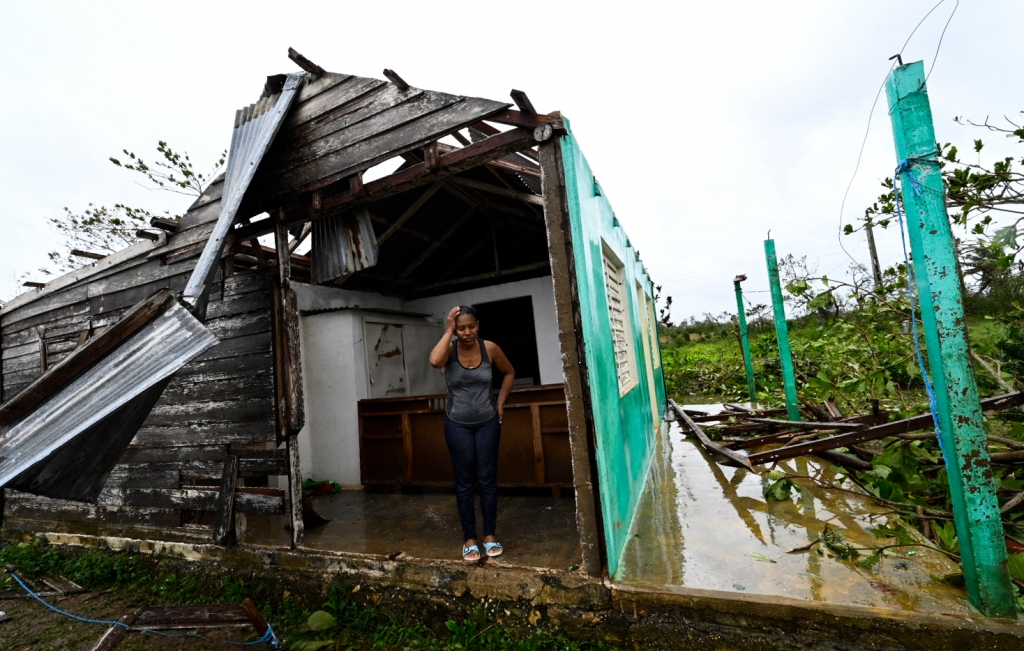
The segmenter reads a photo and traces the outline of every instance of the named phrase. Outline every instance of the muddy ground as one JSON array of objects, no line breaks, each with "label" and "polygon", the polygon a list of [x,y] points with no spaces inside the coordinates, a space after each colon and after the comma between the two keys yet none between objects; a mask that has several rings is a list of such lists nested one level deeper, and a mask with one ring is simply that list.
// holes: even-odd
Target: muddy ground
[{"label": "muddy ground", "polygon": [[[103,625],[82,623],[56,613],[31,599],[19,598],[0,600],[0,608],[13,618],[0,624],[0,649],[8,651],[89,651],[110,627]],[[194,638],[174,638],[142,633],[132,632],[116,647],[117,651],[208,651],[236,648],[219,640],[248,641],[254,639],[252,627],[203,629],[199,632],[214,641],[210,642]],[[91,619],[115,620],[133,610],[145,607],[146,603],[125,598],[117,592],[88,592],[57,598],[47,598],[48,602],[66,611]],[[262,645],[253,645],[253,649],[270,648]],[[186,631],[167,631],[178,635]]]}]

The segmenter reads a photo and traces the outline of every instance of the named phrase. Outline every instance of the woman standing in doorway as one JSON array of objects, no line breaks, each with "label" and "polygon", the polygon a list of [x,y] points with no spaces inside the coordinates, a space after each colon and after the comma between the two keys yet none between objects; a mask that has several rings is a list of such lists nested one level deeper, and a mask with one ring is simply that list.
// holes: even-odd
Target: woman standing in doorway
[{"label": "woman standing in doorway", "polygon": [[[497,512],[497,465],[503,408],[514,382],[515,371],[498,345],[478,338],[479,324],[475,310],[468,306],[456,306],[447,314],[447,329],[428,357],[432,367],[446,370],[447,396],[445,426],[445,435],[455,475],[457,506],[464,537],[462,556],[465,561],[477,561],[482,557],[477,542],[474,490],[479,487],[484,530],[484,553],[491,557],[502,555],[503,549],[495,535]],[[504,376],[501,388],[496,398],[492,389],[493,366]]]}]

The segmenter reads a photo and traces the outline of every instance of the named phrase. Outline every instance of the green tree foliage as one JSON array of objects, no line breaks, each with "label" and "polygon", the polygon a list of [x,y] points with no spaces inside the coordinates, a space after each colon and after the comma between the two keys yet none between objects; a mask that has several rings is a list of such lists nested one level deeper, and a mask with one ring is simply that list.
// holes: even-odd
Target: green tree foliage
[{"label": "green tree foliage", "polygon": [[[138,241],[135,231],[149,227],[151,219],[156,216],[177,220],[182,216],[166,211],[159,215],[147,209],[117,203],[110,207],[90,203],[85,209],[76,211],[66,207],[59,216],[47,218],[47,222],[60,238],[60,247],[48,254],[49,263],[37,269],[38,273],[45,276],[71,271],[88,261],[70,254],[75,249],[104,254],[113,253]],[[193,197],[198,197],[224,164],[227,155],[224,151],[209,173],[197,172],[187,153],[174,151],[164,140],[157,144],[158,158],[151,165],[131,151],[123,150],[124,160],[110,157],[111,164],[142,177],[141,186]],[[29,272],[18,275],[19,281],[28,278]]]}]

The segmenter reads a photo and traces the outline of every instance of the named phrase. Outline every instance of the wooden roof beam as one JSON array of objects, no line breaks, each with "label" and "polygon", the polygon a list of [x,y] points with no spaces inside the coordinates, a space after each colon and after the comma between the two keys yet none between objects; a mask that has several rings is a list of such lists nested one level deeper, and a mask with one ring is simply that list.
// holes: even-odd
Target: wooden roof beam
[{"label": "wooden roof beam", "polygon": [[[490,137],[463,148],[440,155],[440,167],[432,172],[422,163],[416,164],[385,177],[366,183],[363,195],[357,197],[348,192],[343,192],[323,200],[323,209],[315,214],[310,205],[289,209],[284,218],[288,226],[317,219],[338,211],[348,210],[428,184],[442,180],[466,170],[485,164],[536,144],[535,133],[530,129],[518,128]],[[232,236],[235,241],[242,241],[274,231],[273,220],[263,220],[234,230]]]},{"label": "wooden roof beam", "polygon": [[[513,160],[511,156],[494,160],[486,164],[487,168],[492,171],[496,168],[510,171],[519,174],[540,177],[540,166]],[[439,153],[443,154],[458,150],[458,147],[438,142]],[[464,147],[473,144],[459,132],[451,133]],[[536,158],[536,153],[529,149],[524,149],[516,153],[532,158]],[[422,161],[403,155],[406,159],[414,164]]]},{"label": "wooden roof beam", "polygon": [[525,114],[529,116],[534,116],[538,113],[524,91],[513,89],[509,92],[511,97],[519,109]]},{"label": "wooden roof beam", "polygon": [[495,225],[487,236],[479,241],[468,250],[439,277],[436,282],[442,282],[446,280],[487,243],[492,240],[498,231],[504,226],[506,222],[500,222]]},{"label": "wooden roof beam", "polygon": [[[401,225],[397,231],[424,241],[432,241],[431,237],[425,234]],[[373,221],[380,223],[388,227],[392,226],[394,222],[380,215],[370,212],[370,216]]]},{"label": "wooden roof beam", "polygon": [[394,223],[377,238],[378,247],[382,245],[414,215],[438,190],[442,187],[443,183],[439,182],[432,185],[418,197]]},{"label": "wooden roof beam", "polygon": [[390,69],[383,69],[383,75],[397,87],[401,91],[409,90],[410,85],[395,72]]},{"label": "wooden roof beam", "polygon": [[288,49],[288,57],[302,69],[317,78],[322,76],[327,73],[323,68],[308,59],[294,49],[290,47]]},{"label": "wooden roof beam", "polygon": [[490,201],[489,199],[480,196],[472,189],[457,187],[447,181],[444,187],[446,191],[469,205],[476,205],[486,208],[490,211],[497,211],[525,218],[530,221],[516,221],[518,226],[537,231],[542,231],[546,228],[540,223],[541,218],[535,214],[522,209]]},{"label": "wooden roof beam", "polygon": [[72,249],[70,252],[71,256],[81,257],[94,260],[101,260],[108,256],[107,255],[93,252],[76,249]]},{"label": "wooden roof beam", "polygon": [[449,182],[486,192],[540,206],[545,206],[544,199],[540,196],[518,191],[463,177],[452,177]]},{"label": "wooden roof beam", "polygon": [[408,276],[425,261],[470,218],[477,208],[476,206],[472,206],[447,230],[429,246],[425,249],[421,255],[409,265],[406,268],[384,291],[389,292],[398,284]]}]

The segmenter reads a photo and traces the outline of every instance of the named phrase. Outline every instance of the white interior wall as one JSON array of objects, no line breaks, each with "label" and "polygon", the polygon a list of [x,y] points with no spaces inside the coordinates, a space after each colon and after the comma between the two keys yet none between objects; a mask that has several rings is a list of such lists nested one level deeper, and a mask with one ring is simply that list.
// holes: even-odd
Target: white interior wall
[{"label": "white interior wall", "polygon": [[[324,312],[304,315],[300,320],[306,423],[298,438],[303,478],[336,481],[344,486],[356,487],[360,484],[357,402],[370,396],[363,328],[366,322],[388,323],[415,327],[416,335],[404,338],[407,364],[419,359],[426,368],[431,343],[428,329],[433,328],[440,339],[445,317],[453,305],[482,303],[525,296],[532,298],[542,384],[555,384],[563,381],[551,276],[403,302],[391,297],[333,288],[294,284],[300,311],[329,310]],[[411,396],[443,392],[443,382],[428,374],[440,372],[429,369],[423,374],[418,366],[409,374]],[[406,315],[372,312],[380,309],[429,314],[427,318]]]},{"label": "white interior wall", "polygon": [[359,485],[360,479],[357,402],[366,395],[365,364],[359,350],[362,346],[362,320],[355,311],[343,310],[305,316],[300,319],[304,392],[306,411],[306,425],[299,434],[300,456],[303,477],[336,481],[343,485]]},{"label": "white interior wall", "polygon": [[403,309],[416,312],[429,313],[432,319],[442,323],[452,307],[460,304],[469,305],[527,296],[532,298],[540,370],[541,384],[558,384],[563,382],[557,320],[553,292],[553,284],[551,276],[537,278],[463,291],[405,302]]}]

